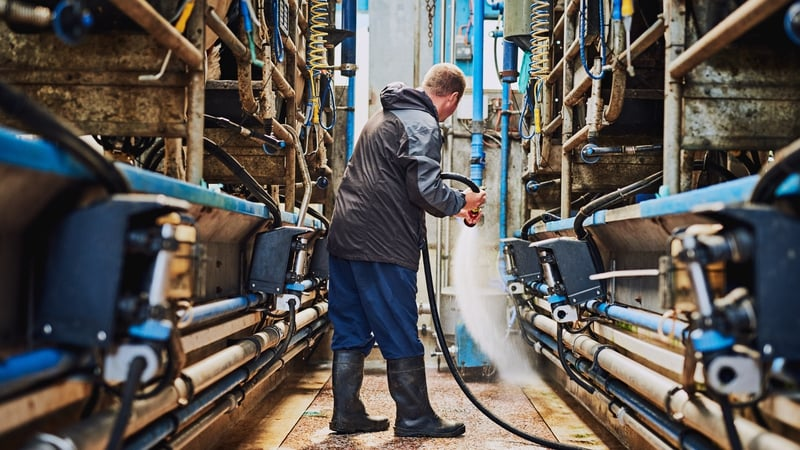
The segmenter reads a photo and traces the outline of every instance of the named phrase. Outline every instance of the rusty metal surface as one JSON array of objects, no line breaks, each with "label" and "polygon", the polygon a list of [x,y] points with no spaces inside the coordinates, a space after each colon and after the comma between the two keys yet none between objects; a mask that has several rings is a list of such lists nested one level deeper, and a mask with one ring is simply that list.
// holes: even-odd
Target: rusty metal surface
[{"label": "rusty metal surface", "polygon": [[[156,82],[141,83],[137,76],[157,73],[166,53],[150,36],[128,32],[120,32],[109,35],[89,35],[80,45],[68,46],[51,34],[20,34],[11,32],[4,23],[0,23],[0,35],[4,36],[0,46],[0,78],[18,87],[55,114],[71,122],[83,132],[89,134],[156,136],[178,137],[186,134],[184,112],[188,77],[179,61],[172,59],[163,78]],[[19,126],[13,118],[0,115],[0,123]]]},{"label": "rusty metal surface", "polygon": [[607,192],[612,191],[622,186],[629,185],[657,172],[661,169],[661,155],[657,152],[649,155],[604,155],[596,164],[587,164],[580,161],[580,157],[576,156],[572,166],[572,175],[573,191],[578,192]]},{"label": "rusty metal surface", "polygon": [[699,150],[772,150],[784,146],[800,135],[800,123],[797,119],[800,114],[800,80],[796,75],[796,70],[800,65],[800,58],[796,52],[787,52],[765,44],[731,46],[700,65],[687,75],[684,90],[683,148]]}]

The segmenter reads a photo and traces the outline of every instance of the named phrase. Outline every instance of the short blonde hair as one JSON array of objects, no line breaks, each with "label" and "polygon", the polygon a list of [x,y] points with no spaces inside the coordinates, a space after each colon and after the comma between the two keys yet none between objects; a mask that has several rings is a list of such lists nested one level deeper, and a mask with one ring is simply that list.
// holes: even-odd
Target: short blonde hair
[{"label": "short blonde hair", "polygon": [[458,92],[458,99],[460,100],[465,90],[466,84],[465,76],[462,70],[456,65],[449,63],[439,63],[432,66],[425,75],[422,86],[435,95],[443,97],[450,95],[454,92]]}]

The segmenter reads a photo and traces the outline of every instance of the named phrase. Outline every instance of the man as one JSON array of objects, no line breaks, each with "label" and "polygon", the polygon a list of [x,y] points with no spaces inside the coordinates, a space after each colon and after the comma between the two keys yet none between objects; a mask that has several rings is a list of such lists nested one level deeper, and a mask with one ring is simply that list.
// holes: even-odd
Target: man
[{"label": "man", "polygon": [[338,191],[329,236],[330,270],[329,313],[334,329],[332,348],[334,354],[333,373],[334,412],[329,428],[340,433],[384,431],[388,428],[388,418],[368,415],[359,397],[365,356],[369,354],[376,340],[387,363],[387,373],[390,392],[396,404],[395,436],[453,437],[465,433],[464,424],[439,418],[430,405],[425,378],[424,349],[417,333],[416,281],[421,247],[426,236],[425,212],[437,217],[456,216],[478,221],[480,216],[470,218],[468,211],[479,209],[486,201],[486,192],[456,191],[442,182],[440,164],[442,140],[439,124],[455,111],[465,89],[465,75],[456,65],[444,63],[435,65],[426,74],[421,90],[410,88],[400,83],[389,84],[381,92],[382,111],[372,116],[363,129]]}]

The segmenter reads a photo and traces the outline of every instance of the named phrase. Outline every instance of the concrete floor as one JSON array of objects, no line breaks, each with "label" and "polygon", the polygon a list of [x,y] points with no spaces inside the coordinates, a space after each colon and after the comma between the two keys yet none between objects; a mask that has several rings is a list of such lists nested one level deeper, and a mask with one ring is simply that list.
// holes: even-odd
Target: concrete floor
[{"label": "concrete floor", "polygon": [[[225,433],[212,449],[280,449],[285,450],[330,449],[527,449],[549,448],[533,444],[504,430],[482,414],[464,395],[442,361],[442,370],[437,369],[437,357],[426,358],[428,386],[433,407],[443,417],[464,421],[467,432],[462,437],[443,439],[394,437],[391,427],[385,432],[339,436],[328,429],[333,403],[330,380],[330,365],[325,363],[307,366],[306,370],[287,380],[230,433]],[[501,381],[476,380],[468,384],[474,395],[490,410],[521,431],[547,439],[593,449],[618,450],[624,448],[564,391],[539,381],[522,387]],[[376,350],[367,362],[362,397],[369,413],[388,416],[392,423],[395,415],[394,404],[388,392],[384,364]]]}]

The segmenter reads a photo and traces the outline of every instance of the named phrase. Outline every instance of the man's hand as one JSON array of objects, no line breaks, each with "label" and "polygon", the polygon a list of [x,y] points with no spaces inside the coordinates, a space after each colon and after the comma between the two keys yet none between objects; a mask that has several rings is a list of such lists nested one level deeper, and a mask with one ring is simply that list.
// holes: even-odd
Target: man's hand
[{"label": "man's hand", "polygon": [[466,203],[463,209],[456,214],[456,217],[464,218],[466,222],[473,225],[477,223],[483,215],[481,210],[486,201],[486,193],[483,189],[479,192],[474,192],[470,189],[465,189],[463,192],[465,197]]},{"label": "man's hand", "polygon": [[466,202],[464,209],[468,210],[479,209],[485,204],[487,195],[484,189],[478,192],[474,192],[470,189],[465,189],[463,192],[465,196]]}]

